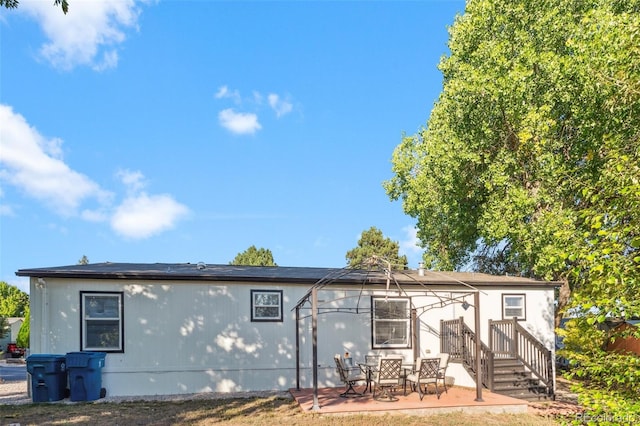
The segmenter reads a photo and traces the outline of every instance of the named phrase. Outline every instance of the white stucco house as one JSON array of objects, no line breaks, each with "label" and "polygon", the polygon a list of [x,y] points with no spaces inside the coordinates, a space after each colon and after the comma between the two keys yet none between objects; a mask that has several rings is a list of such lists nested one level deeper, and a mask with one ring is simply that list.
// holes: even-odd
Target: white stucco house
[{"label": "white stucco house", "polygon": [[[317,358],[316,380],[319,386],[341,386],[333,358],[335,354],[348,352],[357,360],[368,354],[402,354],[409,363],[418,356],[447,352],[453,355],[446,375],[454,385],[474,387],[475,346],[474,331],[479,331],[482,343],[482,365],[491,366],[501,357],[518,357],[518,350],[532,351],[530,345],[535,345],[536,356],[522,355],[521,360],[527,370],[534,370],[534,378],[553,391],[554,293],[555,283],[516,277],[454,272],[362,270],[302,267],[264,267],[193,264],[165,264],[101,263],[84,265],[22,269],[15,274],[30,278],[31,324],[31,353],[60,354],[77,351],[107,352],[101,384],[111,396],[274,390],[314,386],[313,352]],[[482,383],[493,387],[493,378],[487,370]],[[312,346],[312,333],[317,332],[317,346]]]},{"label": "white stucco house", "polygon": [[4,337],[0,338],[0,351],[6,351],[8,343],[16,343],[17,338],[20,330],[25,319],[21,317],[6,317],[7,323],[7,331],[6,329]]}]

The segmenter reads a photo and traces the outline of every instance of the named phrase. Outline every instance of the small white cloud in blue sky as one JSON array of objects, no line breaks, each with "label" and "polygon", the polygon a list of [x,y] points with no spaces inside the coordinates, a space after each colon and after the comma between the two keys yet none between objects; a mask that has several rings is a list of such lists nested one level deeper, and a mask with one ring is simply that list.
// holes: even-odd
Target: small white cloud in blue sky
[{"label": "small white cloud in blue sky", "polygon": [[187,214],[188,210],[185,206],[174,200],[172,196],[166,194],[156,195],[150,195],[143,192],[127,197],[116,209],[111,219],[111,226],[117,233],[125,237],[133,239],[142,239],[147,238],[173,228],[176,222]]},{"label": "small white cloud in blue sky", "polygon": [[136,29],[140,10],[137,2],[133,0],[124,0],[100,2],[85,0],[72,0],[69,13],[63,14],[59,7],[52,7],[53,1],[22,0],[18,9],[32,16],[39,24],[48,40],[40,47],[39,55],[57,69],[70,70],[78,66],[87,66],[99,71],[118,66],[118,54],[117,47],[126,40],[125,29]]},{"label": "small white cloud in blue sky", "polygon": [[236,104],[240,104],[241,102],[241,98],[239,92],[236,90],[230,91],[228,87],[229,86],[224,85],[219,88],[215,95],[216,100],[217,99],[232,99]]},{"label": "small white cloud in blue sky", "polygon": [[[218,115],[219,122],[222,127],[233,133],[238,135],[249,134],[253,134],[262,128],[256,110],[260,108],[264,103],[264,96],[258,91],[252,91],[252,97],[243,102],[243,98],[237,89],[232,90],[226,85],[222,85],[214,95],[215,99],[230,99],[238,106],[245,104],[249,104],[249,108],[254,110],[251,112],[241,112],[231,108],[227,108],[220,111]],[[293,105],[289,100],[282,99],[280,95],[271,92],[267,97],[268,105],[275,112],[277,119],[290,113],[293,109]]]},{"label": "small white cloud in blue sky", "polygon": [[413,226],[406,226],[401,229],[405,234],[405,238],[399,242],[401,252],[406,254],[410,257],[414,255],[419,253],[424,250],[419,246],[419,240],[417,236],[417,229]]},{"label": "small white cloud in blue sky", "polygon": [[238,135],[247,134],[253,134],[262,128],[262,127],[258,121],[257,115],[253,113],[247,113],[237,112],[230,108],[229,109],[225,109],[219,112],[218,116],[221,126],[233,133]]},{"label": "small white cloud in blue sky", "polygon": [[130,193],[132,192],[135,193],[141,190],[146,186],[145,179],[144,175],[139,171],[124,170],[119,170],[115,175],[120,179],[122,183],[126,185]]},{"label": "small white cloud in blue sky", "polygon": [[269,94],[268,97],[269,104],[274,111],[275,111],[278,118],[287,114],[291,112],[294,106],[289,102],[281,99],[279,95],[275,94]]},{"label": "small white cloud in blue sky", "polygon": [[[103,188],[86,175],[71,169],[63,160],[62,139],[46,139],[19,114],[15,113],[11,107],[0,104],[0,113],[2,149],[0,153],[0,181],[4,185],[11,185],[31,197],[40,201],[48,208],[60,215],[68,217],[76,216],[91,222],[102,222],[109,221],[113,230],[124,237],[137,239],[149,237],[170,229],[189,212],[188,208],[175,200],[172,196],[167,194],[149,195],[143,191],[145,184],[144,175],[139,171],[119,170],[117,175],[127,188],[127,196],[119,206],[112,205],[116,194]],[[93,200],[100,206],[92,209],[82,207]],[[12,214],[14,210],[4,207],[2,214]]]}]

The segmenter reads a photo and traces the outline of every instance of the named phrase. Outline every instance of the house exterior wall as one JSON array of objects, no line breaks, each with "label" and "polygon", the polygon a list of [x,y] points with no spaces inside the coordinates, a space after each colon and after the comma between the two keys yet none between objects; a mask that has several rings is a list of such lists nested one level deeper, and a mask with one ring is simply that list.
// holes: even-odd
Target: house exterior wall
[{"label": "house exterior wall", "polygon": [[9,324],[7,333],[4,337],[0,339],[0,351],[6,351],[8,343],[16,343],[20,329],[23,323],[24,322],[22,318],[7,318]]},{"label": "house exterior wall", "polygon": [[[285,390],[296,386],[296,323],[294,307],[310,288],[308,284],[244,283],[103,279],[31,278],[31,353],[63,354],[80,350],[80,291],[124,292],[124,353],[107,353],[101,379],[109,395],[117,396],[270,390]],[[320,314],[318,318],[318,386],[341,386],[333,360],[334,354],[348,352],[357,362],[367,354],[402,354],[409,363],[413,358],[413,349],[373,350],[370,309],[372,295],[387,295],[383,289],[361,291],[335,287],[323,289],[319,296],[321,307],[346,308],[357,306],[360,313],[343,311]],[[473,308],[464,311],[459,303],[429,310],[418,316],[417,327],[420,356],[439,353],[439,322],[463,316],[468,326],[473,327]],[[526,292],[527,329],[541,340],[549,349],[553,349],[553,290],[532,288],[517,293]],[[283,290],[283,322],[251,322],[251,290]],[[301,310],[299,343],[300,355],[300,387],[312,387],[312,355],[310,310]],[[481,296],[481,323],[484,342],[488,319],[501,319],[502,292],[510,292],[497,287],[484,290]],[[450,364],[449,372],[455,384],[473,387],[474,383],[460,366]],[[435,297],[413,293],[413,305],[418,306],[437,301]]]}]

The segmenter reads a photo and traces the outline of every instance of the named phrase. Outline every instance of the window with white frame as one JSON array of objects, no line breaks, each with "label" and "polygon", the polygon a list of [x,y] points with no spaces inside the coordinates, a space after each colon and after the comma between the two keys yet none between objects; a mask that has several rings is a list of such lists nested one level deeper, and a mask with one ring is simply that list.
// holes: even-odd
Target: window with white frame
[{"label": "window with white frame", "polygon": [[411,337],[410,302],[408,298],[404,298],[372,297],[372,346],[374,349],[391,348],[411,348]]},{"label": "window with white frame", "polygon": [[251,290],[251,321],[278,322],[283,321],[282,290]]},{"label": "window with white frame", "polygon": [[124,352],[123,297],[123,292],[80,292],[81,324],[81,350],[86,351],[117,352]]},{"label": "window with white frame", "polygon": [[526,299],[525,294],[502,294],[502,315],[503,319],[510,319],[514,318],[525,320],[526,318]]}]

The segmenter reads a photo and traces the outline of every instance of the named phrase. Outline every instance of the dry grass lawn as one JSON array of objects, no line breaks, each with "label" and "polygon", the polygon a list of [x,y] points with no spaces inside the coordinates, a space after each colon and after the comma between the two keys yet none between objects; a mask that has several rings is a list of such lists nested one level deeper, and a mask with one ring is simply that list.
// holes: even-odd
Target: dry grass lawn
[{"label": "dry grass lawn", "polygon": [[[213,424],[236,425],[360,425],[365,424],[369,426],[408,425],[425,425],[425,416],[391,415],[322,415],[302,411],[292,399],[271,397],[265,398],[202,400],[171,402],[124,402],[120,403],[94,402],[66,404],[62,403],[17,405],[0,405],[0,425],[20,424],[21,426],[32,425],[90,425],[94,426],[131,425],[209,425]],[[447,426],[470,425],[514,426],[518,425],[538,426],[560,424],[561,418],[536,414],[481,414],[469,415],[461,413],[429,416],[429,423]]]}]

